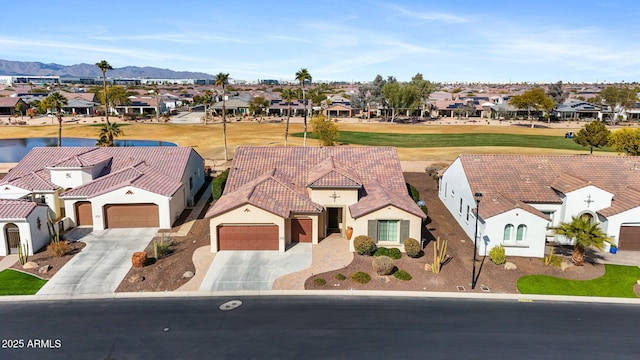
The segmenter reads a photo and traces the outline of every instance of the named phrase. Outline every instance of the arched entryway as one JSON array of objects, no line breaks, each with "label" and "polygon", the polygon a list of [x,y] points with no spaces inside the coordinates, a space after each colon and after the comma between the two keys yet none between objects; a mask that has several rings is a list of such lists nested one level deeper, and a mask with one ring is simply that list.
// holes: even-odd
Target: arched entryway
[{"label": "arched entryway", "polygon": [[18,226],[12,223],[4,225],[4,233],[6,241],[7,254],[18,254],[18,248],[20,245],[20,234]]}]

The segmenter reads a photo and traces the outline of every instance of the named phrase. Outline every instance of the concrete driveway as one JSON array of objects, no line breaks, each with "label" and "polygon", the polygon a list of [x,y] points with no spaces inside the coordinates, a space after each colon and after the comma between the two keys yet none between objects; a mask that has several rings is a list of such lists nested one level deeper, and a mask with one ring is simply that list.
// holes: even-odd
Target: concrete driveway
[{"label": "concrete driveway", "polygon": [[308,268],[311,264],[312,258],[312,244],[306,243],[299,243],[282,253],[275,251],[221,251],[217,253],[199,288],[200,291],[224,291],[247,290],[271,290],[275,280],[281,276]]},{"label": "concrete driveway", "polygon": [[113,293],[131,268],[131,255],[137,251],[143,251],[159,229],[153,228],[109,229],[101,231],[92,231],[86,228],[77,228],[64,235],[66,239],[83,241],[88,245],[77,254],[40,289],[37,295],[64,295]]}]

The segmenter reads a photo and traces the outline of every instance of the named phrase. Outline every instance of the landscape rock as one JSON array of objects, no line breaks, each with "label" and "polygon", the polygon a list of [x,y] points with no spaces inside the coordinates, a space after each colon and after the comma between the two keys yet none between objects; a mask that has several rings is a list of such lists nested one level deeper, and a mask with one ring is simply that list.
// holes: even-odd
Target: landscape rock
[{"label": "landscape rock", "polygon": [[48,272],[51,268],[51,266],[47,264],[38,269],[38,273],[44,274],[48,273]]},{"label": "landscape rock", "polygon": [[566,261],[564,261],[560,264],[560,268],[563,272],[567,269],[573,266],[572,264]]},{"label": "landscape rock", "polygon": [[428,263],[427,262],[424,266],[425,271],[431,272],[432,270],[432,265]]},{"label": "landscape rock", "polygon": [[128,282],[133,283],[141,282],[145,280],[145,279],[142,275],[138,274],[134,274],[128,278]]},{"label": "landscape rock", "polygon": [[191,271],[186,271],[182,276],[182,278],[192,278],[195,274]]},{"label": "landscape rock", "polygon": [[23,269],[35,269],[39,267],[39,264],[35,262],[31,261],[28,262],[26,262],[23,266],[22,264]]},{"label": "landscape rock", "polygon": [[517,269],[517,267],[515,263],[511,262],[505,262],[504,267],[505,270],[513,270]]}]

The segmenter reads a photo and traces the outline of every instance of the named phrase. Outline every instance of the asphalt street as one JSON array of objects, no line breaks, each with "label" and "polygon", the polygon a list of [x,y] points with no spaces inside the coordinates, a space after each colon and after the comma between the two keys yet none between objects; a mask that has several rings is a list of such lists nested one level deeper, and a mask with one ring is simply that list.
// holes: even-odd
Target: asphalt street
[{"label": "asphalt street", "polygon": [[368,297],[265,296],[235,298],[243,303],[232,310],[221,310],[220,306],[233,298],[223,297],[37,301],[5,303],[0,309],[2,347],[0,351],[0,359],[246,359],[250,358],[281,359],[409,359],[416,358],[469,359],[492,358],[515,359],[637,359],[640,353],[640,307],[632,305],[503,301],[384,297]]}]

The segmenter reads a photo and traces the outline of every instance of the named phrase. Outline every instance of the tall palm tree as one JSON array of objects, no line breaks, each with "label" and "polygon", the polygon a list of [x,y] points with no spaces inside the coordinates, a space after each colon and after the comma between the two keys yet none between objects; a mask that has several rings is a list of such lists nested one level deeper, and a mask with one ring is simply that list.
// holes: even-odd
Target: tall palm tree
[{"label": "tall palm tree", "polygon": [[[107,124],[109,124],[109,107],[107,91],[106,78],[106,71],[109,70],[113,70],[113,67],[105,60],[103,60],[95,64],[100,69],[102,73],[103,83],[103,90],[105,106],[106,120]],[[114,139],[110,139],[111,143]]]},{"label": "tall palm tree", "polygon": [[229,77],[229,73],[223,73],[221,72],[216,75],[215,82],[215,86],[222,86],[222,90],[223,90],[222,94],[223,104],[222,110],[223,118],[223,131],[224,149],[225,161],[229,161],[228,154],[227,144],[226,127],[226,100],[225,95],[226,85],[228,82]]},{"label": "tall palm tree", "polygon": [[584,261],[584,256],[586,248],[590,247],[594,247],[598,249],[602,249],[605,242],[611,243],[610,238],[603,232],[598,223],[593,222],[590,216],[580,216],[578,217],[572,217],[571,222],[560,224],[558,227],[554,228],[556,234],[563,235],[572,240],[575,241],[571,259],[574,264],[578,266],[583,265]]},{"label": "tall palm tree", "polygon": [[286,123],[285,130],[284,146],[287,146],[287,141],[289,129],[289,125],[291,109],[291,101],[298,98],[297,97],[295,91],[294,91],[290,88],[285,88],[281,93],[281,98],[286,101],[287,101],[288,107]]},{"label": "tall palm tree", "polygon": [[113,146],[114,144],[113,140],[115,136],[116,137],[124,134],[123,130],[120,128],[120,124],[116,123],[109,123],[105,124],[102,124],[100,131],[99,138],[96,145],[101,146]]},{"label": "tall palm tree", "polygon": [[45,108],[50,109],[56,109],[56,115],[58,122],[59,126],[58,131],[58,141],[57,146],[59,147],[61,146],[62,128],[62,111],[63,107],[67,104],[67,99],[62,95],[58,92],[54,92],[49,94],[46,98],[42,100]]},{"label": "tall palm tree", "polygon": [[300,83],[302,88],[304,105],[304,130],[303,145],[306,146],[307,130],[307,104],[304,86],[306,80],[312,81],[312,77],[309,72],[306,68],[303,68],[296,73],[296,78]]}]

